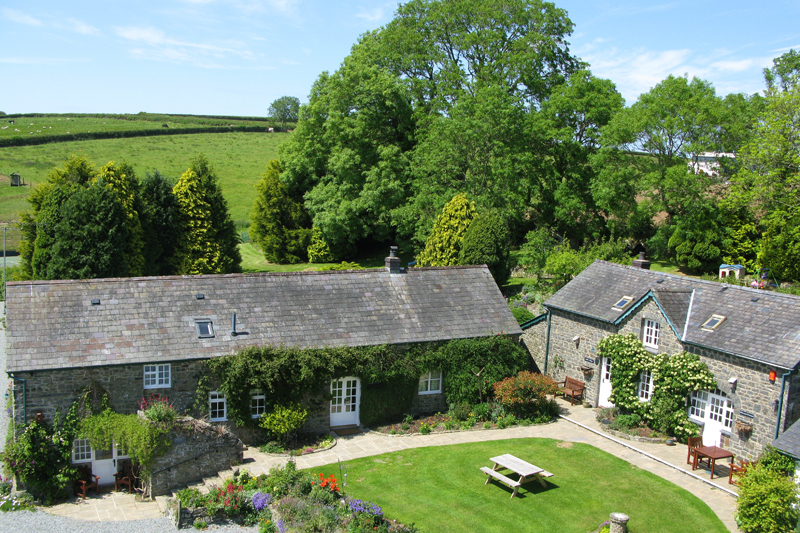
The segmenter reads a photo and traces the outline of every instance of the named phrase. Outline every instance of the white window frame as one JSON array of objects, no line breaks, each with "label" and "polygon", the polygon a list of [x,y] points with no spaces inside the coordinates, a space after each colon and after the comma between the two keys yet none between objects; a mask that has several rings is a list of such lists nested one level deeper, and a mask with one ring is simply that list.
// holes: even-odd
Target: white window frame
[{"label": "white window frame", "polygon": [[143,367],[143,389],[171,388],[171,364],[145,364]]},{"label": "white window frame", "polygon": [[642,328],[642,342],[645,348],[658,349],[658,346],[660,338],[660,323],[651,319],[645,319]]},{"label": "white window frame", "polygon": [[[701,326],[703,330],[708,331],[714,331],[725,321],[726,317],[719,315],[713,315]],[[709,325],[710,323],[716,321],[716,322],[713,326]]]},{"label": "white window frame", "polygon": [[637,396],[641,402],[649,402],[652,397],[654,388],[653,383],[652,372],[649,370],[645,370],[640,373],[638,387]]},{"label": "white window frame", "polygon": [[262,417],[265,412],[266,396],[262,390],[251,390],[251,401],[250,406],[251,414],[251,418],[255,419]]},{"label": "white window frame", "polygon": [[93,457],[91,447],[88,439],[76,439],[73,441],[72,452],[72,463],[84,463],[91,462]]},{"label": "white window frame", "polygon": [[633,296],[622,296],[612,307],[613,310],[621,311],[623,309],[633,301]]},{"label": "white window frame", "polygon": [[700,391],[693,391],[690,396],[688,414],[690,419],[701,421],[705,421],[706,413],[708,407],[709,395],[709,391],[702,390]]},{"label": "white window frame", "polygon": [[[195,322],[198,338],[215,338],[213,323],[211,319],[196,319]],[[201,332],[201,325],[207,326],[207,333]]]},{"label": "white window frame", "polygon": [[[427,372],[421,376],[419,380],[418,391],[418,395],[424,395],[441,393],[443,381],[442,371],[440,370],[434,370]],[[436,384],[436,388],[432,387]]]},{"label": "white window frame", "polygon": [[[209,419],[214,422],[223,421],[227,421],[227,399],[224,393],[216,391],[211,391],[209,394]],[[222,416],[217,415],[216,418],[213,413],[215,412],[219,413],[220,407],[218,405],[215,409],[215,404],[221,404]]]}]

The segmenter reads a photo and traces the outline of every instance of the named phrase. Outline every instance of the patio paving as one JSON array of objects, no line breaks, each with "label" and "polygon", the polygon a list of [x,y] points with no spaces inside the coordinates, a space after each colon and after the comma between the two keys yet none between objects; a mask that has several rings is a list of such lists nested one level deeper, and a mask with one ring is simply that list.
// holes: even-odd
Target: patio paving
[{"label": "patio paving", "polygon": [[[589,444],[674,483],[695,495],[708,505],[731,532],[739,533],[734,517],[736,502],[736,487],[728,484],[727,462],[716,465],[714,482],[708,480],[710,471],[702,469],[691,472],[691,465],[686,464],[687,449],[685,445],[670,446],[622,440],[616,442],[603,432],[595,418],[596,410],[575,406],[559,400],[562,410],[562,418],[551,424],[495,430],[481,430],[408,436],[392,436],[370,432],[338,438],[336,445],[329,450],[294,458],[298,468],[313,468],[327,464],[412,448],[519,438],[546,438]],[[166,497],[159,497],[156,502],[135,502],[133,497],[124,493],[101,493],[100,497],[91,497],[84,501],[64,503],[44,510],[45,511],[84,520],[124,520],[152,518],[160,515],[160,509]],[[262,453],[255,448],[247,448],[244,454],[245,462],[237,468],[245,468],[253,475],[267,473],[271,467],[285,464],[288,458]],[[206,485],[222,482],[232,471],[221,472],[217,478],[205,478]]]}]

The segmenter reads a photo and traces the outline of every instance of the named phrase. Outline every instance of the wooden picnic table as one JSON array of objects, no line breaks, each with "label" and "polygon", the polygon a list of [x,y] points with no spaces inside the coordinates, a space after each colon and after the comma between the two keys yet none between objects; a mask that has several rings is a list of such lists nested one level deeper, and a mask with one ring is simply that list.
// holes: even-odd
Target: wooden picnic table
[{"label": "wooden picnic table", "polygon": [[[541,468],[520,459],[510,454],[506,454],[489,459],[494,462],[494,468],[482,467],[481,470],[488,475],[485,485],[493,477],[513,488],[512,498],[516,495],[520,486],[525,483],[536,479],[543,487],[547,487],[544,477],[553,477],[553,474]],[[502,467],[518,474],[520,479],[516,481],[498,472]]]},{"label": "wooden picnic table", "polygon": [[693,470],[697,468],[698,462],[703,457],[710,459],[711,475],[710,479],[713,479],[714,474],[715,462],[718,459],[731,458],[731,464],[733,461],[734,455],[732,452],[716,446],[703,446],[694,448],[694,453]]}]

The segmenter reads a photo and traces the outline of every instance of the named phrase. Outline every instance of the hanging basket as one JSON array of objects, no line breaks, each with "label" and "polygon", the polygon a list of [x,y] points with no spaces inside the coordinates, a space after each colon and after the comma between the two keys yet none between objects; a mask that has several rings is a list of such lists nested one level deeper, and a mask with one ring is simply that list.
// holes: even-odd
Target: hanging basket
[{"label": "hanging basket", "polygon": [[753,428],[752,424],[744,422],[740,420],[737,420],[734,427],[735,431],[741,434],[748,435],[752,432]]}]

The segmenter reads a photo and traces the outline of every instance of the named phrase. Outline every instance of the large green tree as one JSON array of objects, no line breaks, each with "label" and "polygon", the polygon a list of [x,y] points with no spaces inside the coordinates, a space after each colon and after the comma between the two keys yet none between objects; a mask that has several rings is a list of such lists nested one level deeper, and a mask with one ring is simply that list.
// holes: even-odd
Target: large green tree
[{"label": "large green tree", "polygon": [[88,187],[77,189],[60,207],[59,219],[54,228],[54,241],[50,260],[39,276],[45,279],[84,279],[104,277],[117,277],[130,275],[127,259],[130,250],[128,229],[130,222],[127,211],[118,194],[101,179]]},{"label": "large green tree", "polygon": [[345,246],[369,237],[382,242],[395,235],[390,212],[405,201],[408,195],[409,167],[409,151],[414,145],[414,123],[409,93],[396,75],[368,60],[368,35],[363,43],[357,46],[334,74],[323,73],[315,82],[307,105],[302,106],[298,125],[292,136],[280,149],[281,160],[285,168],[281,178],[288,185],[290,194],[305,194],[305,204],[314,224],[332,246]]},{"label": "large green tree", "polygon": [[143,253],[145,242],[139,213],[142,211],[142,207],[139,186],[132,166],[128,163],[116,164],[112,160],[100,169],[96,179],[116,193],[124,209],[127,229],[127,237],[125,255],[125,261],[127,265],[127,276],[142,276],[145,272],[145,259]]},{"label": "large green tree", "polygon": [[172,190],[174,184],[157,170],[151,173],[147,172],[141,184],[141,199],[142,203],[141,220],[144,238],[145,275],[169,275],[174,273],[172,261],[175,254],[178,237],[179,211],[177,200]]},{"label": "large green tree", "polygon": [[512,258],[510,252],[510,234],[504,219],[498,212],[487,212],[481,214],[471,223],[464,236],[459,254],[458,263],[464,265],[475,265],[486,264],[498,285],[504,285],[510,276],[512,265]]},{"label": "large green tree", "polygon": [[229,213],[216,176],[207,159],[202,155],[193,161],[191,166],[180,178],[173,189],[180,212],[179,221],[179,235],[174,262],[178,274],[209,274],[241,272],[241,257],[238,247],[240,239]]},{"label": "large green tree", "polygon": [[762,267],[773,268],[779,277],[800,281],[800,233],[796,229],[800,223],[800,83],[795,83],[782,92],[775,89],[768,91],[765,108],[754,128],[753,139],[742,150],[742,167],[733,180],[730,202],[735,205],[751,208],[764,231],[758,261]]},{"label": "large green tree", "polygon": [[308,257],[307,249],[311,239],[310,219],[300,199],[292,198],[286,186],[280,179],[281,168],[280,161],[275,159],[268,162],[266,172],[256,186],[256,199],[250,215],[251,219],[250,233],[253,240],[259,245],[267,260],[276,263],[297,263],[306,261]]},{"label": "large green tree", "polygon": [[455,195],[444,207],[441,214],[437,218],[432,230],[425,243],[425,247],[417,258],[418,266],[450,266],[458,264],[462,241],[469,227],[477,215],[475,204],[468,199],[464,194]]},{"label": "large green tree", "polygon": [[674,216],[684,214],[698,204],[712,201],[707,193],[714,179],[710,176],[696,175],[689,170],[688,162],[700,153],[714,150],[718,145],[718,133],[721,105],[711,84],[697,78],[691,79],[670,76],[642,95],[635,104],[617,113],[602,131],[602,149],[592,160],[600,171],[597,179],[593,184],[593,194],[599,206],[618,219],[627,220],[637,209],[637,195],[651,198],[654,211],[664,211],[669,222]]},{"label": "large green tree", "polygon": [[269,115],[273,120],[277,120],[281,122],[281,129],[285,128],[286,122],[296,122],[298,119],[298,113],[300,105],[298,97],[284,96],[273,101],[268,110]]},{"label": "large green tree", "polygon": [[763,70],[765,81],[769,90],[773,89],[787,91],[800,82],[800,53],[792,49],[786,53],[774,59],[772,68],[766,68]]}]

